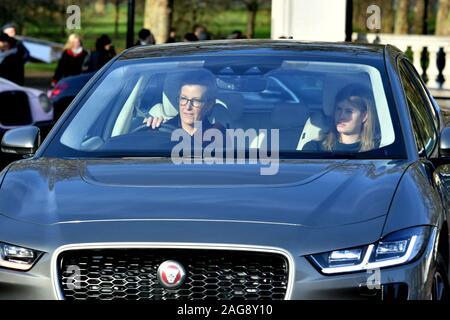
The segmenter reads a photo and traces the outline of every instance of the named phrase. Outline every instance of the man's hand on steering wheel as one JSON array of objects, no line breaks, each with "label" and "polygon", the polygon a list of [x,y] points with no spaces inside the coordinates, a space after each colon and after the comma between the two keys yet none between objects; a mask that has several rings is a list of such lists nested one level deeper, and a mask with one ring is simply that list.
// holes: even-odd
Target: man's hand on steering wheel
[{"label": "man's hand on steering wheel", "polygon": [[144,119],[143,123],[144,123],[148,126],[146,127],[150,127],[153,129],[159,128],[161,125],[161,124],[166,122],[168,120],[166,120],[162,117],[151,117],[151,116],[149,117]]}]

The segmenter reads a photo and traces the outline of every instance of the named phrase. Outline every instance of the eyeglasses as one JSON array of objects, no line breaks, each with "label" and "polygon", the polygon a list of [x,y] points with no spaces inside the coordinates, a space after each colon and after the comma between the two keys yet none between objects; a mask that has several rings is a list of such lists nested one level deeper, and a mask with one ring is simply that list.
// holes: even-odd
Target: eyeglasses
[{"label": "eyeglasses", "polygon": [[187,106],[189,102],[193,107],[197,108],[200,108],[205,102],[205,100],[197,99],[198,98],[189,99],[185,97],[181,96],[178,100],[180,105],[183,106]]}]

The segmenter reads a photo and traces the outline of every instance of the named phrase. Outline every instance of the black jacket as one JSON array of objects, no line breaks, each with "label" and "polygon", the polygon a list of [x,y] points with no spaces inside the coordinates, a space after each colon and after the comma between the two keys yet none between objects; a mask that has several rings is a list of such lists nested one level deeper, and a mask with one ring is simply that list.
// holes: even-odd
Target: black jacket
[{"label": "black jacket", "polygon": [[24,45],[22,42],[23,41],[18,40],[16,45],[18,52],[19,55],[22,59],[23,64],[24,64],[30,60],[30,54],[28,50]]},{"label": "black jacket", "polygon": [[101,50],[97,50],[90,54],[88,58],[87,69],[85,72],[92,72],[96,71],[100,69],[116,55],[115,49],[111,47],[111,49],[107,51],[108,50],[103,49]]},{"label": "black jacket", "polygon": [[78,55],[74,55],[71,50],[65,50],[61,58],[58,63],[53,79],[53,82],[56,82],[63,78],[70,76],[78,75],[82,73],[83,64],[88,54],[88,52],[84,50]]},{"label": "black jacket", "polygon": [[21,55],[15,47],[4,57],[0,64],[0,77],[4,78],[13,82],[21,86],[24,84],[24,66],[23,59]]},{"label": "black jacket", "polygon": [[[336,141],[333,148],[332,147],[332,151],[341,152],[359,152],[359,151],[361,147],[361,143],[359,142],[354,143],[350,144],[345,144],[341,143],[338,141]],[[302,151],[311,151],[313,152],[326,151],[321,141],[317,141],[313,140],[314,141],[310,141],[304,145]]]}]

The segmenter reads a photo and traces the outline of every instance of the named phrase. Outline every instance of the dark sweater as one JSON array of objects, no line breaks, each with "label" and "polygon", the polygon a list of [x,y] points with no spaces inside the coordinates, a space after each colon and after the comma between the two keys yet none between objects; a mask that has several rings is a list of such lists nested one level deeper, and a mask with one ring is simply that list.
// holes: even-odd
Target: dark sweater
[{"label": "dark sweater", "polygon": [[88,54],[84,49],[80,54],[74,55],[71,50],[65,50],[60,60],[59,61],[53,78],[53,82],[56,82],[63,78],[70,76],[77,75],[81,74],[83,65]]},{"label": "dark sweater", "polygon": [[[219,130],[222,134],[223,138],[222,144],[225,148],[226,144],[226,129],[222,125],[218,123],[212,124],[206,119],[205,118],[202,122],[202,134],[204,135],[206,130],[211,129],[215,129]],[[182,128],[180,116],[178,114],[177,116],[167,121],[166,124],[170,125],[174,127]],[[194,149],[195,143],[195,138],[202,138],[203,140],[203,136],[201,137],[194,135],[195,136],[191,136],[191,149]],[[202,144],[202,148],[204,148],[211,143],[213,142],[209,141],[202,141],[201,146]]]},{"label": "dark sweater", "polygon": [[0,66],[0,77],[4,78],[22,86],[24,83],[24,67],[23,60],[19,53],[17,49],[15,48],[1,61]]},{"label": "dark sweater", "polygon": [[92,72],[97,71],[100,69],[107,63],[116,55],[115,50],[112,48],[108,51],[104,49],[94,51],[89,57],[88,59],[88,63],[87,72]]},{"label": "dark sweater", "polygon": [[[358,142],[350,144],[345,144],[341,143],[338,141],[336,141],[334,146],[331,151],[344,152],[359,152],[362,143]],[[302,151],[311,151],[315,152],[322,151],[328,151],[326,150],[325,150],[321,141],[311,141],[304,145]]]}]

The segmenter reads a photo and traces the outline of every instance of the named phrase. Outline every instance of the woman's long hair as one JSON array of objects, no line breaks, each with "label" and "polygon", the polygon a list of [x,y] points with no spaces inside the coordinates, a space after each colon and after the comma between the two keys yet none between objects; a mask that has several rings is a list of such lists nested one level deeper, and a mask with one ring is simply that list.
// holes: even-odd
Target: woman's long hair
[{"label": "woman's long hair", "polygon": [[75,39],[78,39],[80,42],[81,47],[82,45],[82,41],[80,35],[73,33],[71,34],[70,34],[67,40],[67,41],[64,46],[64,50],[72,49],[72,44]]},{"label": "woman's long hair", "polygon": [[[379,146],[380,138],[380,130],[379,123],[374,101],[373,95],[371,90],[365,86],[357,84],[350,84],[339,91],[335,100],[335,111],[339,103],[344,103],[358,109],[362,112],[366,113],[367,117],[366,121],[362,125],[362,129],[360,135],[361,146],[359,151],[361,152],[374,149]],[[334,112],[331,121],[330,131],[322,143],[325,150],[332,151],[339,137],[339,133],[337,132]]]}]

